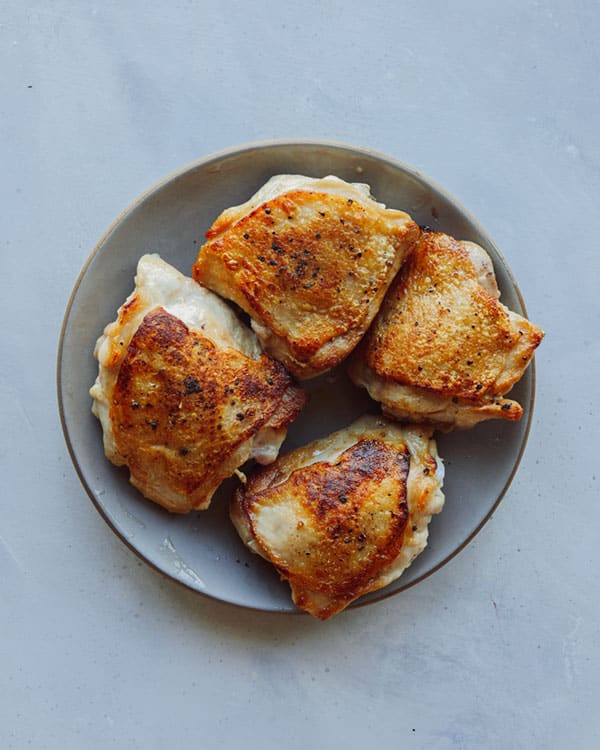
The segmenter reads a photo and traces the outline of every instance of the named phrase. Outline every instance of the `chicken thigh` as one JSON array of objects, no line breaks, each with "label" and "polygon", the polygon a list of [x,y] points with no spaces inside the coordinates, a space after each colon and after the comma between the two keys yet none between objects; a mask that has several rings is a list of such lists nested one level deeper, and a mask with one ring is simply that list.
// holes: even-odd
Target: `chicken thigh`
[{"label": "chicken thigh", "polygon": [[99,363],[99,374],[90,392],[93,399],[93,411],[102,423],[105,453],[114,464],[128,466],[132,483],[148,498],[177,514],[207,507],[219,484],[249,458],[265,463],[275,460],[289,423],[297,416],[306,398],[279,363],[262,353],[255,335],[241,323],[225,302],[154,255],[145,255],[138,263],[135,289],[98,340],[94,353]]},{"label": "chicken thigh", "polygon": [[372,199],[367,185],[348,183],[332,176],[317,179],[296,175],[279,175],[271,179],[245,204],[225,210],[210,228],[193,269],[194,279],[238,304],[252,318],[252,325],[267,352],[285,364],[288,370],[301,379],[311,378],[335,366],[353,349],[364,334],[377,311],[388,287],[419,234],[419,229],[405,212],[389,209]]},{"label": "chicken thigh", "polygon": [[499,292],[490,258],[480,246],[470,242],[460,242],[445,234],[426,231],[422,236],[391,287],[369,331],[349,362],[349,374],[355,384],[366,388],[372,398],[381,403],[385,414],[402,421],[427,422],[446,428],[465,428],[487,419],[519,420],[524,412],[519,403],[503,397],[522,376],[543,336],[540,329],[499,302]]},{"label": "chicken thigh", "polygon": [[379,417],[365,416],[346,428],[282,456],[271,465],[252,474],[245,486],[239,488],[232,499],[230,515],[242,539],[250,549],[272,562],[283,579],[289,580],[295,605],[321,619],[328,619],[363,594],[380,589],[399,577],[426,545],[430,518],[442,509],[444,498],[442,492],[443,468],[429,429],[404,427]]}]

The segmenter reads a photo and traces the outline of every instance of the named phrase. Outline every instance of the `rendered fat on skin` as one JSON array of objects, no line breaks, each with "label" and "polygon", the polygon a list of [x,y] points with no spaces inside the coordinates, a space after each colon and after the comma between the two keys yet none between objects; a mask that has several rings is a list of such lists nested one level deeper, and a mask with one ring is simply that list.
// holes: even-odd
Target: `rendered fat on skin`
[{"label": "rendered fat on skin", "polygon": [[540,329],[499,302],[499,292],[490,258],[480,246],[470,242],[460,242],[445,234],[424,232],[390,289],[370,329],[349,362],[349,374],[355,384],[365,387],[372,398],[381,403],[385,414],[401,421],[426,422],[446,428],[467,428],[487,419],[519,420],[523,412],[520,404],[503,397],[522,376],[543,336]]},{"label": "rendered fat on skin", "polygon": [[354,348],[366,331],[378,309],[388,287],[419,234],[419,228],[406,213],[388,208],[372,199],[367,185],[345,182],[333,176],[318,179],[295,175],[279,175],[271,179],[245,204],[225,210],[210,228],[193,269],[193,277],[205,286],[232,300],[251,316],[253,327],[266,351],[284,364],[299,379],[311,378],[335,366]]},{"label": "rendered fat on skin", "polygon": [[430,429],[403,427],[380,417],[365,416],[346,428],[282,456],[273,464],[252,474],[244,487],[239,488],[232,499],[230,515],[242,539],[250,549],[269,560],[291,587],[293,600],[298,607],[323,620],[332,617],[361,595],[380,589],[399,577],[426,546],[430,517],[442,509],[444,497],[441,491],[443,470]]},{"label": "rendered fat on skin", "polygon": [[148,498],[176,513],[206,508],[219,484],[250,457],[264,463],[275,460],[288,426],[304,405],[305,397],[278,362],[263,354],[254,334],[240,322],[225,302],[154,255],[145,255],[138,263],[135,290],[121,307],[116,320],[108,325],[96,344],[95,355],[99,363],[99,374],[90,392],[93,399],[92,410],[102,424],[106,456],[115,464],[129,467],[131,482]]}]

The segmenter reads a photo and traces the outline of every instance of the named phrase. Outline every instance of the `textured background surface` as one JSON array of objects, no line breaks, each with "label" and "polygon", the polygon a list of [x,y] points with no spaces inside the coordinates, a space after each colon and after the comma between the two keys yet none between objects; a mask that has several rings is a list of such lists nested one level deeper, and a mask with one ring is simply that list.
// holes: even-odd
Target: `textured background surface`
[{"label": "textured background surface", "polygon": [[[600,13],[594,2],[505,3],[443,2],[299,3],[296,7],[276,2],[73,3],[0,2],[0,188],[2,219],[0,262],[3,355],[0,359],[0,460],[3,478],[0,525],[0,743],[5,748],[159,748],[192,742],[201,747],[305,748],[312,736],[318,746],[448,748],[596,748],[600,745],[599,690],[598,528],[600,524],[597,407],[599,303],[597,299],[600,173],[598,77]],[[548,331],[537,358],[538,394],[533,429],[519,473],[493,520],[455,560],[419,586],[382,603],[345,614],[328,623],[250,612],[196,597],[145,567],[106,527],[77,481],[65,448],[56,409],[54,367],[61,318],[78,271],[103,231],[129,202],[166,173],[212,150],[259,138],[299,136],[332,138],[376,148],[420,168],[451,191],[477,216],[500,247],[520,283],[532,319]]]}]

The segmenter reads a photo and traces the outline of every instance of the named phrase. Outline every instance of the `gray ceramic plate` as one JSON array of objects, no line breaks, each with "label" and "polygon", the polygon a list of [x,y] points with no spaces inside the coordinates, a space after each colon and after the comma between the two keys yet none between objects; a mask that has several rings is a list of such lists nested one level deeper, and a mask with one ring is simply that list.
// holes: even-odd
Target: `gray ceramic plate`
[{"label": "gray ceramic plate", "polygon": [[[131,290],[137,261],[142,254],[154,251],[188,275],[205,232],[222,209],[243,202],[274,173],[298,173],[316,176],[334,174],[346,180],[367,182],[377,200],[409,212],[417,222],[481,244],[493,259],[504,304],[524,315],[523,301],[504,260],[480,225],[445,191],[409,167],[373,151],[328,142],[296,141],[263,143],[244,146],[201,159],[160,182],[125,211],[102,238],[80,274],[65,315],[58,356],[58,397],[65,437],[76,469],[88,494],[110,527],[144,560],[173,579],[202,594],[247,607],[275,611],[295,612],[287,587],[268,564],[245,549],[227,518],[227,505],[235,480],[224,483],[208,511],[181,516],[172,515],[144,499],[128,482],[127,470],[114,468],[104,457],[99,422],[91,415],[88,391],[98,369],[92,353],[96,339]],[[400,579],[385,589],[363,598],[360,603],[372,602],[402,590],[422,580],[454,556],[487,521],[509,485],[525,445],[533,406],[534,378],[532,366],[512,393],[526,410],[521,423],[489,422],[472,430],[438,437],[439,450],[446,463],[446,509],[431,522],[429,546]],[[342,371],[308,383],[312,402],[290,430],[284,451],[348,424],[374,405],[347,381]]]}]

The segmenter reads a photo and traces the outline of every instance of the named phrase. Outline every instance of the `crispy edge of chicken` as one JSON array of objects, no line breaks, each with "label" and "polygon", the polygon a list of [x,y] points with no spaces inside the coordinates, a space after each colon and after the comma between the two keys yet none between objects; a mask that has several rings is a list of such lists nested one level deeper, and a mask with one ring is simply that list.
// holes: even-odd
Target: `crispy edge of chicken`
[{"label": "crispy edge of chicken", "polygon": [[492,263],[487,253],[476,243],[456,240],[445,234],[425,231],[393,283],[373,324],[349,362],[348,373],[355,384],[366,388],[372,398],[381,403],[384,414],[401,421],[426,422],[446,428],[467,428],[487,419],[519,420],[523,413],[521,404],[503,397],[522,376],[544,334],[539,328],[501,303]]},{"label": "crispy edge of chicken", "polygon": [[90,393],[93,399],[92,411],[102,423],[105,454],[114,465],[128,465],[131,482],[148,498],[177,514],[206,508],[222,480],[234,473],[250,457],[266,464],[275,459],[290,422],[298,415],[307,397],[294,383],[281,365],[262,353],[255,335],[241,323],[225,303],[155,255],[144,255],[138,263],[135,289],[119,309],[117,320],[107,325],[94,350],[100,369]]},{"label": "crispy edge of chicken", "polygon": [[349,183],[332,176],[317,179],[296,175],[279,175],[270,179],[247,203],[224,210],[207,232],[207,242],[201,247],[192,273],[196,280],[238,304],[252,319],[252,325],[266,351],[283,363],[299,380],[312,378],[334,367],[355,347],[367,330],[383,299],[386,291],[418,236],[420,230],[407,213],[387,208],[370,197],[368,185]]},{"label": "crispy edge of chicken", "polygon": [[243,542],[253,551],[271,562],[284,580],[289,581],[295,605],[323,621],[337,614],[359,597],[384,587],[399,577],[426,546],[431,516],[443,509],[444,497],[442,492],[443,470],[431,429],[401,426],[380,417],[365,416],[346,428],[279,457],[276,463],[252,473],[244,487],[238,488],[231,501],[230,516]]}]

